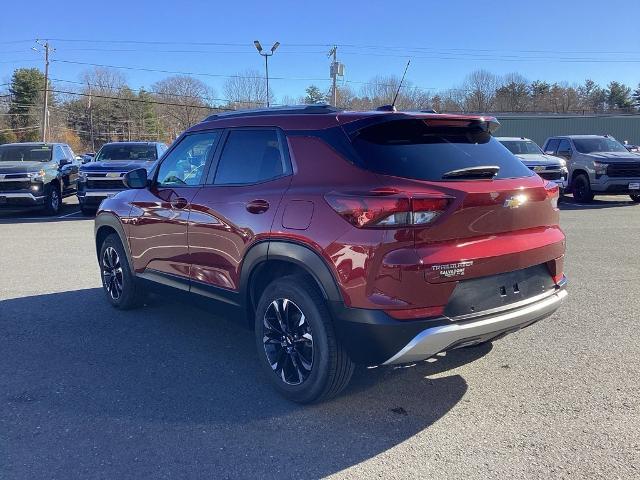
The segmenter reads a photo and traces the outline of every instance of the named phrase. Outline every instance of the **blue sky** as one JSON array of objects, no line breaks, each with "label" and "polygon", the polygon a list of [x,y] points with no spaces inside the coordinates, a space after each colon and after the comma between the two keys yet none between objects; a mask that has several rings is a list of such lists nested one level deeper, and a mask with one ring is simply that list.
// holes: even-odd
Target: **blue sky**
[{"label": "blue sky", "polygon": [[[263,62],[251,43],[258,38],[265,47],[278,40],[281,46],[269,63],[275,97],[298,96],[312,83],[327,89],[329,85],[327,51],[330,44],[339,44],[339,59],[347,66],[345,79],[355,91],[375,75],[401,74],[408,57],[413,59],[407,78],[418,87],[438,89],[458,86],[466,74],[481,67],[498,74],[518,72],[530,79],[579,83],[588,77],[604,85],[614,78],[635,87],[640,81],[640,37],[637,25],[640,14],[640,3],[636,0],[583,1],[565,0],[526,2],[512,0],[487,2],[469,1],[329,1],[319,2],[285,1],[257,2],[248,0],[232,2],[196,1],[171,2],[122,0],[105,2],[62,0],[51,2],[6,2],[0,22],[0,83],[6,83],[15,67],[43,65],[38,54],[30,50],[32,43],[20,41],[48,37],[56,49],[51,66],[51,78],[77,81],[82,72],[92,67],[67,62],[94,63],[144,69],[208,74],[196,75],[222,95],[223,77],[251,68],[263,71]],[[132,87],[148,87],[169,73],[121,69]],[[127,41],[167,43],[123,43]]]}]

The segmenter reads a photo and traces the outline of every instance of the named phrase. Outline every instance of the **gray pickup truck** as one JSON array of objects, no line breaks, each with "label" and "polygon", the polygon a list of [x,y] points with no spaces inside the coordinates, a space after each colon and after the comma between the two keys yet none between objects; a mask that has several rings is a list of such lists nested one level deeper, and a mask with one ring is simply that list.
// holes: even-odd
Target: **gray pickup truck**
[{"label": "gray pickup truck", "polygon": [[547,138],[543,148],[545,154],[557,156],[566,160],[569,173],[569,182],[570,188],[576,201],[582,203],[588,203],[592,201],[595,195],[629,195],[634,202],[640,202],[640,156],[630,152],[620,143],[611,136],[589,135],[569,135]]}]

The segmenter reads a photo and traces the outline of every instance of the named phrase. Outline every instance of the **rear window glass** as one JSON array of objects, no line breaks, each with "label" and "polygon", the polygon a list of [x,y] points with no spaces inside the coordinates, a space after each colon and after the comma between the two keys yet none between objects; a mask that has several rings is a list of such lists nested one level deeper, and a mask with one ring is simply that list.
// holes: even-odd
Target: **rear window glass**
[{"label": "rear window glass", "polygon": [[124,161],[147,160],[157,160],[157,154],[155,145],[148,145],[144,144],[136,145],[122,145],[114,144],[112,145],[104,145],[99,152],[95,160],[98,161]]},{"label": "rear window glass", "polygon": [[473,167],[496,166],[500,169],[495,179],[527,177],[534,175],[531,171],[488,132],[479,127],[459,126],[445,126],[429,127],[422,119],[392,121],[364,128],[352,136],[352,143],[359,157],[360,163],[366,168],[377,173],[421,180],[440,181],[447,172]]}]

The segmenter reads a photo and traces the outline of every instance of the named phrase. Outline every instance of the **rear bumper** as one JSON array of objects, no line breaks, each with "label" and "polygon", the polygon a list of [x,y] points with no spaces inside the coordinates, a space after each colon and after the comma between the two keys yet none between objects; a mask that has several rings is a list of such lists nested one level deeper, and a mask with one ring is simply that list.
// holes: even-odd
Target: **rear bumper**
[{"label": "rear bumper", "polygon": [[558,289],[557,291],[531,302],[526,305],[500,312],[485,314],[470,320],[456,322],[449,325],[428,328],[418,334],[397,353],[383,363],[386,365],[406,363],[424,360],[440,352],[454,348],[488,341],[528,326],[553,314],[559,307],[567,296],[566,290]]},{"label": "rear bumper", "polygon": [[427,359],[440,352],[464,346],[493,340],[528,326],[551,315],[560,307],[567,295],[565,288],[566,280],[562,281],[561,285],[541,295],[499,308],[456,317],[440,317],[421,320],[403,321],[395,320],[381,311],[350,308],[333,304],[332,309],[338,336],[354,362],[367,365],[385,365],[409,363]]}]

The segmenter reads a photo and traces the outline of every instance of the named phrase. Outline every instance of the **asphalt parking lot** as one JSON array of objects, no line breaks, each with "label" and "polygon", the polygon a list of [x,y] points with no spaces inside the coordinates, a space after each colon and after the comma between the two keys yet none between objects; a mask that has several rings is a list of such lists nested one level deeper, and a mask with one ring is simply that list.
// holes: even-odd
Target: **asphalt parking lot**
[{"label": "asphalt parking lot", "polygon": [[589,207],[564,202],[560,219],[568,237],[566,272],[570,280],[570,299],[553,317],[487,347],[458,350],[411,368],[360,370],[344,395],[328,403],[304,407],[289,403],[274,393],[259,372],[251,332],[201,310],[163,298],[137,311],[117,312],[103,299],[93,244],[93,221],[82,216],[70,199],[58,218],[48,219],[32,214],[0,215],[0,479],[46,478],[312,478],[330,476],[337,478],[628,478],[640,477],[640,343],[637,332],[640,321],[640,263],[638,251],[640,207],[623,198],[601,197]]}]

